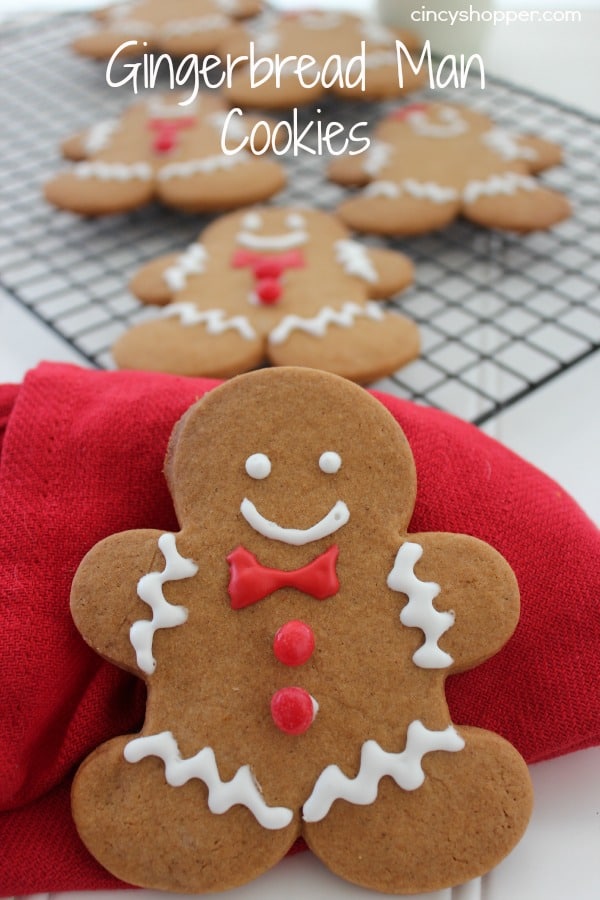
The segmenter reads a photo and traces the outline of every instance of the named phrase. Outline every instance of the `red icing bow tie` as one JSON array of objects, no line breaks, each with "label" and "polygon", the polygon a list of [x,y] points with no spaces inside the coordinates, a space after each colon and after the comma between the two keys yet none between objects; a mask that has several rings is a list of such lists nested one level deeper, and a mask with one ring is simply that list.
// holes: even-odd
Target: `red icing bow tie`
[{"label": "red icing bow tie", "polygon": [[336,572],[336,565],[339,549],[335,544],[307,565],[297,570],[285,571],[263,566],[252,553],[240,545],[227,556],[230,569],[230,580],[228,589],[232,609],[240,609],[260,601],[278,589],[285,587],[292,587],[319,600],[323,600],[336,594],[340,588]]},{"label": "red icing bow tie", "polygon": [[428,108],[428,104],[422,103],[415,103],[400,108],[392,112],[388,117],[391,120],[400,121],[404,121],[415,113],[426,112]]},{"label": "red icing bow tie", "polygon": [[251,268],[257,283],[256,292],[260,302],[266,305],[272,305],[280,298],[282,290],[281,277],[288,268],[300,268],[304,266],[304,258],[301,252],[296,250],[278,254],[262,254],[241,249],[235,251],[232,260],[233,268]]},{"label": "red icing bow tie", "polygon": [[179,140],[179,132],[184,129],[193,127],[195,121],[195,117],[184,117],[180,118],[154,118],[149,120],[148,126],[154,133],[153,148],[156,153],[165,153],[171,151],[176,147]]}]

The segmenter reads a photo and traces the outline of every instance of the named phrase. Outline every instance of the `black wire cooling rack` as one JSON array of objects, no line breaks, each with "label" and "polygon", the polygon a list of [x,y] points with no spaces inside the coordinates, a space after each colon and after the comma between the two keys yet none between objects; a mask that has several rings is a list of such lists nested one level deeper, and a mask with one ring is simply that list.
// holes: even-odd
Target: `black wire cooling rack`
[{"label": "black wire cooling rack", "polygon": [[[600,121],[490,77],[484,92],[475,84],[457,92],[444,90],[444,99],[464,102],[490,114],[505,128],[535,132],[564,146],[565,164],[545,174],[543,181],[568,195],[574,207],[573,217],[551,231],[521,237],[485,231],[462,221],[437,234],[401,242],[387,241],[412,257],[416,264],[417,284],[390,303],[419,323],[423,344],[422,358],[375,385],[384,391],[446,410],[479,424],[596,351],[600,342]],[[42,183],[62,165],[57,147],[63,138],[100,120],[113,117],[132,100],[131,92],[107,87],[104,66],[76,56],[67,48],[71,38],[90,29],[86,16],[51,16],[3,32],[0,65],[3,110],[0,183],[0,280],[5,290],[94,365],[111,369],[110,347],[123,330],[145,314],[125,286],[138,265],[162,253],[185,248],[208,222],[206,218],[188,217],[154,206],[126,215],[90,220],[53,209],[42,200]],[[327,159],[305,155],[288,160],[289,186],[273,203],[308,203],[333,210],[345,192],[323,178]],[[377,105],[328,103],[322,113],[347,123],[377,120],[384,110]]]}]

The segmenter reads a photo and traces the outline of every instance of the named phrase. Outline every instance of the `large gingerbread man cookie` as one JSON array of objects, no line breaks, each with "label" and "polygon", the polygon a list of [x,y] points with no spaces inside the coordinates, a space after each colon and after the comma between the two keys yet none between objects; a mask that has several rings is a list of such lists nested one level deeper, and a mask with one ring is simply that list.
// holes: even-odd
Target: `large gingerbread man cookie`
[{"label": "large gingerbread man cookie", "polygon": [[238,20],[253,16],[260,12],[262,7],[262,0],[167,0],[134,0],[105,7],[94,14],[100,26],[95,32],[77,38],[73,43],[73,48],[83,55],[98,59],[110,58],[125,42],[130,43],[119,52],[124,56],[140,55],[147,51],[161,51],[177,56],[195,53],[200,56],[215,52],[223,52],[238,34]]},{"label": "large gingerbread man cookie", "polygon": [[177,534],[140,529],[111,536],[92,549],[79,567],[72,589],[72,611],[79,631],[98,654],[145,679],[149,693],[142,732],[118,737],[99,747],[80,767],[73,786],[73,815],[84,844],[108,870],[129,883],[178,891],[209,892],[241,885],[275,865],[300,835],[331,870],[351,882],[390,893],[427,891],[467,881],[489,870],[516,844],[528,823],[532,794],[526,765],[513,747],[492,732],[451,722],[444,691],[445,677],[481,664],[508,640],[518,620],[520,595],[507,562],[487,544],[464,534],[409,532],[416,489],[414,463],[406,438],[383,405],[358,386],[326,373],[292,367],[257,371],[223,384],[192,407],[174,429],[165,469],[181,529]]},{"label": "large gingerbread man cookie", "polygon": [[[233,155],[225,155],[221,148],[221,136],[227,108],[214,94],[201,94],[191,105],[181,106],[179,93],[164,95],[155,95],[129,108],[120,119],[99,122],[87,130],[68,139],[62,146],[63,154],[75,163],[67,170],[60,172],[47,182],[44,189],[46,198],[56,206],[85,215],[100,215],[131,210],[157,199],[169,206],[188,212],[209,212],[229,209],[266,199],[280,190],[285,184],[285,169],[276,162],[243,150]],[[258,121],[245,115],[234,123],[242,136]],[[260,142],[252,146],[258,155],[264,151],[266,146]]]},{"label": "large gingerbread man cookie", "polygon": [[[333,10],[303,10],[278,17],[258,31],[247,29],[245,37],[238,35],[230,46],[235,56],[249,55],[250,43],[254,45],[255,57],[280,60],[278,84],[275,75],[260,83],[266,71],[266,64],[260,65],[253,85],[248,68],[236,68],[228,94],[230,101],[245,106],[256,106],[269,109],[280,109],[316,101],[330,90],[337,96],[370,101],[388,99],[413,91],[425,84],[423,73],[416,74],[408,67],[404,73],[403,86],[399,86],[396,41],[402,41],[407,51],[417,50],[421,42],[417,35],[405,30],[389,28],[373,20]],[[361,54],[364,41],[364,84],[360,75],[362,66],[349,62]],[[298,74],[299,56],[304,58],[304,69]],[[307,57],[312,57],[315,63],[309,66]]]},{"label": "large gingerbread man cookie", "polygon": [[461,215],[480,225],[519,232],[548,228],[570,215],[570,202],[562,195],[546,188],[532,176],[561,161],[561,148],[540,138],[517,135],[497,127],[487,116],[463,107],[431,103],[411,105],[397,110],[378,125],[368,152],[352,157],[340,157],[332,163],[328,173],[334,181],[351,186],[368,185],[360,194],[345,201],[337,211],[344,222],[360,231],[389,235],[415,235],[444,227]]},{"label": "large gingerbread man cookie", "polygon": [[371,248],[351,239],[345,227],[330,214],[308,208],[263,208],[227,215],[209,226],[198,241],[183,253],[164,256],[142,268],[130,286],[138,297],[148,303],[166,304],[158,317],[134,326],[119,339],[112,352],[119,367],[164,371],[178,374],[226,377],[249,370],[266,361],[276,365],[301,365],[328,370],[362,383],[393,372],[419,355],[419,333],[414,323],[369,298],[387,298],[411,283],[414,267],[405,255],[387,249]]}]

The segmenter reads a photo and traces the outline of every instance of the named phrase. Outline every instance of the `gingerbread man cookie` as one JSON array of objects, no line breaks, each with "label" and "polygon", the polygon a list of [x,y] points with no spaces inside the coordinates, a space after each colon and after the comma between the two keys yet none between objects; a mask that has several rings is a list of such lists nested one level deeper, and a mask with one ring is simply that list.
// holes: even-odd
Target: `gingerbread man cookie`
[{"label": "gingerbread man cookie", "polygon": [[[180,106],[178,94],[154,96],[131,107],[118,120],[100,122],[65,142],[62,149],[65,156],[76,163],[68,169],[55,175],[45,186],[45,197],[56,206],[85,215],[98,215],[128,211],[157,199],[169,206],[188,212],[207,212],[229,209],[266,199],[281,189],[285,183],[285,169],[275,161],[243,151],[227,156],[221,150],[221,136],[227,108],[214,94],[202,94],[192,105]],[[245,115],[231,124],[244,135],[257,121]],[[266,145],[254,142],[256,153],[264,151]]]},{"label": "gingerbread man cookie", "polygon": [[461,215],[483,226],[522,232],[548,228],[570,215],[570,206],[565,196],[544,187],[532,176],[561,161],[561,151],[557,146],[539,138],[515,135],[498,127],[486,116],[463,107],[433,103],[411,105],[397,110],[378,125],[369,151],[359,156],[338,158],[330,165],[329,176],[336,182],[351,186],[367,185],[360,195],[343,202],[338,213],[346,223],[360,231],[389,235],[415,235],[444,227]]},{"label": "gingerbread man cookie", "polygon": [[394,371],[419,355],[419,336],[415,323],[384,308],[372,298],[386,298],[410,284],[413,276],[412,264],[403,254],[388,250],[371,248],[351,239],[345,227],[328,213],[301,208],[260,208],[224,216],[208,227],[198,241],[181,254],[166,255],[145,266],[132,281],[133,292],[146,303],[166,304],[160,316],[133,327],[120,338],[112,352],[119,367],[158,370],[179,374],[226,377],[246,371],[268,360],[273,365],[302,365],[332,371],[358,382],[368,382]]},{"label": "gingerbread man cookie", "polygon": [[526,765],[514,748],[495,733],[451,722],[444,691],[445,677],[481,664],[508,640],[518,620],[520,595],[507,562],[487,544],[464,534],[408,532],[416,491],[414,463],[408,442],[389,412],[363,389],[331,374],[295,368],[256,371],[225,383],[193,406],[173,430],[165,470],[182,530],[176,534],[140,529],[111,536],[91,549],[74,578],[71,605],[77,627],[96,653],[145,679],[149,691],[145,723],[139,734],[116,737],[84,760],[73,785],[73,815],[83,842],[107,869],[126,882],[175,891],[207,892],[240,886],[275,865],[300,834],[330,870],[353,883],[391,893],[428,891],[467,881],[489,870],[516,844],[526,827],[533,799]]},{"label": "gingerbread man cookie", "polygon": [[262,8],[262,0],[154,0],[135,0],[107,7],[94,14],[101,27],[95,32],[76,39],[72,47],[83,55],[99,59],[109,58],[124,42],[132,42],[120,52],[125,56],[139,55],[148,50],[163,51],[177,57],[192,53],[202,56],[210,53],[224,51],[238,33],[239,27],[236,21],[258,14]]},{"label": "gingerbread man cookie", "polygon": [[[234,72],[228,96],[232,103],[271,109],[281,109],[316,101],[330,89],[338,96],[371,101],[393,98],[421,87],[426,82],[422,73],[416,74],[408,67],[404,74],[403,87],[399,86],[396,41],[402,41],[407,51],[418,50],[420,39],[410,31],[389,28],[375,21],[336,11],[305,10],[279,17],[255,34],[248,29],[245,38],[237,37],[231,46],[235,55],[249,54],[249,43],[253,43],[256,57],[284,59],[291,56],[290,62],[282,66],[280,87],[273,76],[263,84],[252,84],[247,70],[239,69]],[[360,54],[363,40],[365,44],[364,69],[364,87],[356,81],[360,68],[358,64],[349,65],[349,61]],[[298,76],[296,60],[301,56],[312,56],[316,63],[302,72],[302,80]],[[264,64],[259,71],[259,76],[265,73]]]}]

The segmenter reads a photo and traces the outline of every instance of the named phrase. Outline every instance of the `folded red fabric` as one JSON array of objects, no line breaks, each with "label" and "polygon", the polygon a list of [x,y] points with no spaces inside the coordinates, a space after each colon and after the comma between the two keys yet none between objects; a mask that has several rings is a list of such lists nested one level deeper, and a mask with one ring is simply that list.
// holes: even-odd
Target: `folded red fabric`
[{"label": "folded red fabric", "polygon": [[[69,814],[69,783],[76,765],[97,745],[111,736],[135,731],[141,723],[144,705],[143,687],[137,680],[99,659],[82,641],[68,613],[70,582],[82,557],[99,539],[124,529],[146,527],[177,531],[177,523],[161,469],[171,428],[186,408],[216,383],[145,373],[105,373],[46,363],[29,374],[22,386],[0,387],[0,575],[2,582],[0,655],[0,895],[120,886],[90,858],[78,839]],[[453,720],[495,730],[513,743],[530,763],[600,743],[600,545],[597,528],[556,483],[472,426],[446,414],[376,394],[403,427],[415,456],[420,490],[410,530],[466,532],[489,542],[505,556],[517,574],[522,596],[522,616],[515,635],[497,656],[473,671],[448,679],[447,692]]]}]

